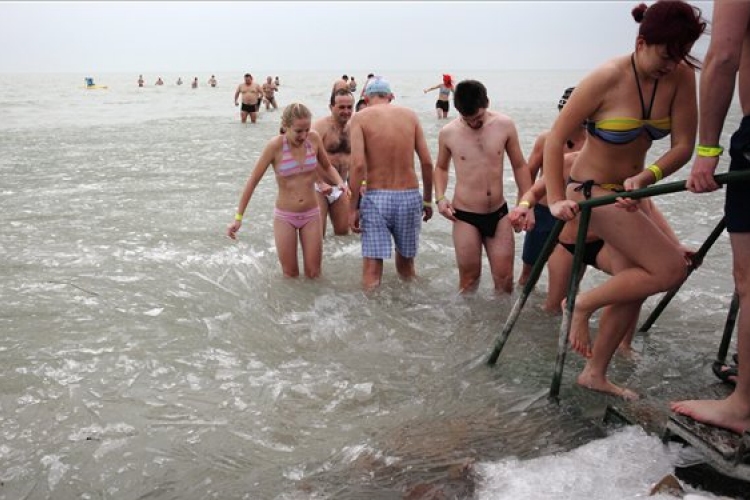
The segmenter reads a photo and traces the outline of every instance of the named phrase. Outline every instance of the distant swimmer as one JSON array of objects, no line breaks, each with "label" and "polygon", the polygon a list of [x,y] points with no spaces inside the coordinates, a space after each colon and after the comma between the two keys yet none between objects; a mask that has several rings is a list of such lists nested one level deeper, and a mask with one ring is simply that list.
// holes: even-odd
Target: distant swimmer
[{"label": "distant swimmer", "polygon": [[349,81],[349,91],[353,93],[356,92],[357,88],[357,84],[354,76],[352,76]]},{"label": "distant swimmer", "polygon": [[282,126],[285,132],[270,139],[257,162],[246,184],[238,205],[235,219],[227,228],[227,234],[230,238],[235,239],[254,191],[269,167],[273,166],[276,176],[278,194],[275,202],[273,227],[277,254],[285,277],[299,277],[298,246],[302,246],[302,257],[305,277],[312,278],[320,277],[322,260],[322,234],[320,209],[314,187],[319,175],[331,184],[345,190],[346,186],[338,173],[329,162],[321,139],[317,132],[311,130],[311,114],[308,108],[298,102],[286,107],[282,114]]},{"label": "distant swimmer", "polygon": [[217,81],[214,75],[213,74],[209,80],[208,79],[208,84],[212,87],[216,87],[217,85]]},{"label": "distant swimmer", "polygon": [[454,91],[452,77],[448,74],[443,74],[443,79],[442,83],[438,84],[423,91],[425,93],[438,89],[438,98],[435,105],[438,119],[447,118],[450,107],[449,102],[451,94]]},{"label": "distant swimmer", "polygon": [[[320,119],[314,122],[313,129],[320,135],[331,163],[339,173],[342,179],[346,182],[349,176],[349,165],[351,150],[349,122],[353,112],[354,98],[348,90],[340,89],[334,94],[329,107],[332,115]],[[346,190],[328,184],[319,179],[316,184],[321,212],[323,233],[325,237],[327,217],[330,216],[335,235],[349,235],[349,197]]]},{"label": "distant swimmer", "polygon": [[183,84],[183,79],[182,81],[181,77],[178,77],[178,79],[176,83],[177,86],[178,84],[178,86]]},{"label": "distant swimmer", "polygon": [[155,83],[155,85],[160,86],[164,84],[164,83],[161,77],[159,77]]},{"label": "distant swimmer", "polygon": [[198,87],[198,78],[196,77],[194,77],[194,79],[191,85],[191,86],[193,89],[197,89]]},{"label": "distant swimmer", "polygon": [[349,78],[345,73],[342,77],[334,82],[332,90],[332,96],[337,90],[342,89],[349,90]]},{"label": "distant swimmer", "polygon": [[241,118],[241,123],[246,123],[249,114],[252,123],[256,123],[258,113],[263,95],[263,91],[260,85],[254,82],[251,74],[247,73],[244,76],[244,82],[239,85],[235,93],[234,100],[235,106],[239,106],[239,96],[242,95]]},{"label": "distant swimmer", "polygon": [[372,72],[367,75],[367,79],[364,86],[363,87],[360,94],[360,99],[364,99],[365,95],[365,91],[367,87],[367,86],[374,77],[375,76]]},{"label": "distant swimmer", "polygon": [[280,80],[278,76],[276,76],[274,82],[277,87],[281,85],[280,82]]},{"label": "distant swimmer", "polygon": [[[371,290],[379,286],[382,278],[383,260],[391,258],[394,242],[396,247],[395,261],[397,273],[403,280],[412,280],[416,275],[414,262],[417,253],[422,222],[432,218],[432,187],[433,165],[422,127],[415,112],[407,108],[391,104],[393,93],[389,84],[384,78],[372,78],[365,91],[368,107],[352,117],[350,131],[352,146],[350,184],[353,188],[350,206],[350,227],[354,232],[362,234],[362,252],[363,262],[362,283],[364,290]],[[422,191],[415,170],[415,152],[421,165]],[[363,182],[367,189],[362,197],[358,188]]]},{"label": "distant swimmer", "polygon": [[[477,290],[482,270],[482,249],[486,252],[496,292],[511,293],[513,287],[514,237],[503,187],[504,171],[503,161],[506,154],[510,161],[515,182],[521,194],[532,188],[531,176],[522,152],[516,127],[509,116],[490,110],[486,87],[481,82],[474,80],[465,80],[456,85],[455,104],[460,116],[443,127],[438,135],[438,155],[434,175],[436,200],[439,213],[451,221],[454,246],[459,273],[459,289],[461,293]],[[446,196],[451,161],[455,166],[455,189],[452,197]]]},{"label": "distant swimmer", "polygon": [[138,85],[138,87],[144,87],[144,84],[145,82],[142,75],[139,75],[139,77],[137,81]]},{"label": "distant swimmer", "polygon": [[272,106],[274,110],[278,108],[277,103],[275,98],[275,94],[278,90],[276,84],[272,82],[272,77],[268,76],[265,83],[262,85],[262,89],[267,111]]}]

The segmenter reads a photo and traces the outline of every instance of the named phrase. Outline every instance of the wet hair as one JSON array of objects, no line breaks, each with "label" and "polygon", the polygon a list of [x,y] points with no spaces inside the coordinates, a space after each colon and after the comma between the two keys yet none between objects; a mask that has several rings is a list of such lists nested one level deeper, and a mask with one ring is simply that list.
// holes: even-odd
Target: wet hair
[{"label": "wet hair", "polygon": [[252,78],[252,75],[249,73],[248,73],[244,74],[245,79],[246,78],[248,77]]},{"label": "wet hair", "polygon": [[564,92],[558,103],[558,111],[561,111],[567,102],[575,88],[576,87],[570,87],[564,90]]},{"label": "wet hair", "polygon": [[283,110],[281,118],[282,128],[289,128],[295,119],[309,119],[313,116],[308,108],[303,104],[299,103],[292,103]]},{"label": "wet hair", "polygon": [[456,85],[454,92],[454,104],[459,113],[464,116],[470,116],[476,114],[480,108],[488,108],[489,104],[486,87],[481,82],[474,80],[463,80]]},{"label": "wet hair", "polygon": [[330,100],[330,105],[333,106],[335,105],[335,100],[337,96],[348,96],[352,97],[353,100],[355,98],[354,97],[350,91],[346,89],[340,88],[333,92],[332,92]]},{"label": "wet hair", "polygon": [[369,79],[374,77],[374,74],[373,73],[369,73],[367,76],[368,80]]},{"label": "wet hair", "polygon": [[367,104],[365,100],[364,99],[360,99],[356,104],[355,111],[358,112],[362,109],[367,107]]},{"label": "wet hair", "polygon": [[635,21],[640,24],[639,34],[648,45],[664,45],[670,58],[677,61],[683,61],[694,70],[700,66],[700,61],[689,54],[691,46],[705,31],[707,24],[701,15],[701,10],[681,0],[660,0],[648,7],[643,2],[632,10],[632,15]]},{"label": "wet hair", "polygon": [[348,76],[345,74],[343,75],[342,76],[342,80],[348,80]]}]

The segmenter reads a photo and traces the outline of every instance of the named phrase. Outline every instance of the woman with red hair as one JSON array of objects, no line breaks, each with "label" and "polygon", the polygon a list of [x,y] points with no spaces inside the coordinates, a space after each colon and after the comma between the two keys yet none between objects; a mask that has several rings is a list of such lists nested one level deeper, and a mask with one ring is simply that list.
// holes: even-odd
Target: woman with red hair
[{"label": "woman with red hair", "polygon": [[437,89],[439,89],[438,99],[435,106],[438,119],[446,119],[450,108],[449,101],[451,93],[454,91],[454,86],[452,78],[450,74],[444,74],[442,83],[423,90],[424,93]]},{"label": "woman with red hair", "polygon": [[[640,304],[646,297],[678,286],[687,276],[682,250],[653,222],[638,200],[627,199],[625,192],[648,186],[677,171],[691,158],[695,144],[697,117],[695,70],[698,62],[689,54],[693,45],[706,28],[700,10],[681,0],[660,0],[648,7],[643,3],[633,9],[632,16],[640,25],[633,52],[610,60],[594,70],[579,83],[548,134],[544,151],[544,166],[550,210],[556,218],[575,223],[581,200],[623,192],[623,197],[615,204],[598,207],[592,211],[589,228],[611,247],[613,277],[577,297],[571,318],[570,343],[575,351],[588,359],[576,382],[581,386],[630,399],[638,398],[635,392],[612,383],[605,377],[611,358],[627,331],[623,326],[637,313]],[[587,126],[588,138],[573,164],[567,182],[563,177],[563,159],[566,141],[583,123]],[[646,156],[653,142],[670,136],[670,147],[652,165],[645,167]],[[591,347],[589,339],[589,319],[598,309],[603,309],[596,340]]]}]

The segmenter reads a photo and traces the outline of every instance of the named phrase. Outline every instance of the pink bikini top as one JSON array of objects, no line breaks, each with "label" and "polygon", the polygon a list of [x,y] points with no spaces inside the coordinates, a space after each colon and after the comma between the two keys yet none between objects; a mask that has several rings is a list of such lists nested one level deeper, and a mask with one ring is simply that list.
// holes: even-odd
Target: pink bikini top
[{"label": "pink bikini top", "polygon": [[297,162],[292,155],[287,139],[286,134],[283,137],[282,157],[281,162],[277,170],[277,175],[284,177],[314,171],[317,167],[317,157],[314,152],[312,146],[308,140],[304,142],[306,153],[304,163]]}]

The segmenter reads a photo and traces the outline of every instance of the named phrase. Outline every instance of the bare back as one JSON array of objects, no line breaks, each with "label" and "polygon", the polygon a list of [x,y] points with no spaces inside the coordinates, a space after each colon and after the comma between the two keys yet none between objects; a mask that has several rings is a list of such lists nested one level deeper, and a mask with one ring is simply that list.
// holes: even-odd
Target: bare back
[{"label": "bare back", "polygon": [[351,122],[360,128],[363,137],[368,189],[379,189],[402,190],[419,188],[419,184],[415,169],[414,155],[415,151],[419,154],[424,142],[424,136],[416,114],[412,110],[390,104],[381,104],[368,107],[353,117]]}]

